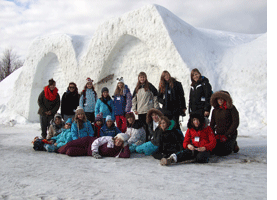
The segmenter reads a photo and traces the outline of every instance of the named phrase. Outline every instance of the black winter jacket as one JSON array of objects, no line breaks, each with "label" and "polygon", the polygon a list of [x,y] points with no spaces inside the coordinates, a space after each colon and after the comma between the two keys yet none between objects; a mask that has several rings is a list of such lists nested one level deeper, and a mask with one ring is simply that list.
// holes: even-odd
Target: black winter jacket
[{"label": "black winter jacket", "polygon": [[78,93],[73,93],[68,91],[63,94],[61,102],[61,112],[62,116],[67,115],[73,115],[75,114],[74,110],[76,109],[79,104],[79,100],[80,96]]},{"label": "black winter jacket", "polygon": [[202,76],[200,80],[198,80],[198,82],[192,86],[191,86],[189,102],[189,113],[196,112],[203,115],[205,111],[210,112],[211,107],[210,103],[210,99],[212,94],[212,88],[210,84],[208,79],[206,77]]},{"label": "black winter jacket", "polygon": [[161,93],[160,89],[158,95],[158,101],[163,105],[162,108],[162,112],[166,115],[179,115],[183,114],[183,109],[186,109],[186,105],[183,88],[181,83],[175,80],[174,83],[173,88],[170,88],[168,83],[166,81],[166,87],[165,94]]}]

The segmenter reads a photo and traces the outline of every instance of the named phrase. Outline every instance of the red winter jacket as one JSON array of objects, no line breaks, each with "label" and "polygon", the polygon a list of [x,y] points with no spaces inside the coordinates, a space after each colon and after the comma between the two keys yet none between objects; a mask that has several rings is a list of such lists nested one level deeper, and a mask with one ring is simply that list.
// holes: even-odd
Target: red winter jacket
[{"label": "red winter jacket", "polygon": [[[206,147],[207,152],[208,151],[212,151],[215,148],[216,144],[216,140],[213,132],[210,126],[208,126],[202,130],[196,131],[196,130],[192,128],[187,130],[184,140],[183,145],[184,149],[186,149],[188,144],[191,144],[196,147]],[[195,141],[195,137],[200,137],[199,142]]]}]

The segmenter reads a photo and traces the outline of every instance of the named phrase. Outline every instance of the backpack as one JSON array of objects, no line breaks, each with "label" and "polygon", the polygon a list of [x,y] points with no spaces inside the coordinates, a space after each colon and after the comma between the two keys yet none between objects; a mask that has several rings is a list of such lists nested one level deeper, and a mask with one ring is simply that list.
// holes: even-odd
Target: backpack
[{"label": "backpack", "polygon": [[36,151],[46,151],[45,147],[44,149],[44,144],[45,144],[42,140],[44,139],[36,139],[33,143],[33,149]]}]

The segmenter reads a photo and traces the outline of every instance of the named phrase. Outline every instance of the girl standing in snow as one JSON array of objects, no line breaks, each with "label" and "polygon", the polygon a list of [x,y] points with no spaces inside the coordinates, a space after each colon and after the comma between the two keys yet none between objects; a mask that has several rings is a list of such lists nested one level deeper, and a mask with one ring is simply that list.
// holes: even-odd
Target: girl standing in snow
[{"label": "girl standing in snow", "polygon": [[183,149],[182,145],[183,141],[183,137],[175,127],[175,121],[173,120],[170,121],[167,117],[163,116],[162,116],[159,122],[159,127],[161,130],[161,132],[159,140],[159,146],[157,151],[152,154],[155,159],[158,159],[167,158],[173,153],[181,151]]},{"label": "girl standing in snow", "polygon": [[212,88],[207,78],[201,75],[201,74],[197,68],[196,68],[191,71],[191,80],[192,82],[190,91],[189,102],[189,113],[198,113],[204,116],[205,117],[209,117],[211,107],[210,103],[210,99],[212,94]]},{"label": "girl standing in snow", "polygon": [[94,158],[98,159],[103,157],[101,156],[108,157],[125,158],[129,158],[130,156],[130,152],[129,147],[127,143],[127,141],[129,137],[128,135],[123,133],[120,133],[115,136],[116,137],[107,136],[101,137],[95,140],[94,141],[91,145],[91,154]]},{"label": "girl standing in snow", "polygon": [[238,134],[237,129],[239,125],[239,114],[236,108],[233,104],[232,99],[230,95],[227,91],[220,90],[222,91],[215,92],[211,97],[211,104],[214,108],[212,115],[211,121],[210,125],[216,135],[217,143],[216,147],[213,151],[213,153],[219,156],[224,156],[228,155],[234,151],[236,154],[239,150],[236,139]]},{"label": "girl standing in snow", "polygon": [[178,129],[180,129],[179,122],[179,117],[180,115],[184,115],[186,111],[186,105],[183,88],[181,83],[177,81],[176,80],[176,79],[171,77],[170,73],[167,71],[163,71],[161,75],[159,86],[159,88],[158,101],[163,105],[162,110],[162,111],[166,117],[167,116],[169,120],[173,119],[175,121],[177,130]]},{"label": "girl standing in snow", "polygon": [[140,153],[144,153],[147,156],[151,155],[158,150],[161,132],[161,130],[159,127],[159,122],[162,116],[164,116],[162,112],[157,109],[153,108],[149,110],[146,117],[146,121],[148,125],[149,137],[148,139],[149,141],[143,144],[136,147],[136,152]]},{"label": "girl standing in snow", "polygon": [[91,124],[87,119],[84,110],[80,107],[78,106],[76,110],[76,112],[75,116],[74,121],[71,128],[72,136],[73,140],[75,140],[79,138],[87,137],[88,136],[93,137],[94,133],[94,132],[92,128]]},{"label": "girl standing in snow", "polygon": [[146,133],[143,127],[143,123],[141,121],[137,120],[135,120],[135,116],[133,112],[130,112],[126,114],[127,123],[127,127],[126,134],[130,137],[127,142],[129,146],[131,153],[134,152],[135,152],[136,147],[146,142]]},{"label": "girl standing in snow", "polygon": [[106,118],[106,122],[100,130],[100,137],[106,136],[110,136],[114,137],[115,136],[119,133],[121,132],[115,125],[113,120],[112,119],[112,118],[109,114]]},{"label": "girl standing in snow", "polygon": [[83,91],[82,91],[79,103],[79,105],[83,110],[84,108],[85,113],[87,118],[91,123],[94,122],[95,118],[94,111],[95,113],[95,106],[97,98],[97,94],[93,85],[93,80],[90,79],[90,78],[86,78],[87,82],[85,86]]},{"label": "girl standing in snow", "polygon": [[209,159],[210,153],[215,147],[216,145],[216,140],[214,134],[210,126],[205,125],[205,121],[203,115],[196,113],[192,113],[189,120],[187,125],[188,129],[186,133],[183,145],[184,150],[181,151],[176,153],[171,154],[169,158],[165,158],[161,159],[161,165],[169,165],[172,163],[182,162],[182,161],[194,159],[197,161],[195,162],[203,163],[207,163]]},{"label": "girl standing in snow", "polygon": [[52,79],[51,80],[50,78],[49,83],[40,94],[38,98],[38,103],[39,107],[38,114],[40,115],[40,119],[41,131],[42,131],[41,136],[44,138],[46,138],[47,134],[47,128],[49,127],[50,123],[50,122],[54,117],[54,116],[57,112],[60,106],[60,97],[58,93],[58,89],[54,86],[56,86],[56,82]]},{"label": "girl standing in snow", "polygon": [[63,94],[61,102],[61,114],[65,122],[69,118],[74,118],[75,112],[74,112],[77,107],[79,104],[79,100],[80,96],[78,93],[78,89],[75,83],[74,82],[70,82],[66,92]]},{"label": "girl standing in snow", "polygon": [[146,116],[148,111],[152,108],[159,108],[159,104],[157,98],[158,92],[156,88],[147,80],[147,76],[145,72],[140,72],[138,76],[138,81],[135,89],[133,93],[132,105],[132,109],[136,115],[138,115],[139,120],[143,122],[145,124],[146,130],[146,138],[148,138],[149,133],[148,133],[146,121]]},{"label": "girl standing in snow", "polygon": [[106,118],[109,114],[114,122],[114,119],[115,121],[114,106],[113,101],[109,95],[109,91],[107,87],[103,87],[101,91],[101,98],[97,100],[97,102],[95,108],[95,116],[97,116],[97,114],[102,113],[103,115],[104,123],[106,120]]},{"label": "girl standing in snow", "polygon": [[132,105],[132,96],[129,89],[127,85],[124,85],[124,81],[122,76],[121,78],[117,79],[118,83],[113,97],[115,99],[113,100],[115,111],[114,110],[115,116],[115,118],[117,126],[121,131],[121,132],[125,133],[126,129],[126,122],[125,113],[130,112]]}]

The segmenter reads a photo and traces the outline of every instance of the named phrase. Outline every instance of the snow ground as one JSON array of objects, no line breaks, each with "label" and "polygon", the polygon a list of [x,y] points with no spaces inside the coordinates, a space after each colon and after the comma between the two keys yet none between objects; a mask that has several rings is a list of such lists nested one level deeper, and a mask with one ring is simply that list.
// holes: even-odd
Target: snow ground
[{"label": "snow ground", "polygon": [[0,172],[1,176],[0,187],[0,199],[114,199],[196,199],[267,199],[267,139],[264,137],[239,137],[238,142],[240,149],[239,153],[220,158],[215,156],[210,159],[210,163],[206,164],[199,164],[191,163],[174,165],[167,167],[159,165],[159,161],[151,157],[138,154],[133,154],[130,159],[126,159],[106,158],[97,160],[91,157],[71,157],[55,153],[37,152],[33,150],[31,142],[35,136],[40,135],[40,127],[38,123],[30,124],[22,125],[18,124],[13,127],[5,125],[0,125]]}]

